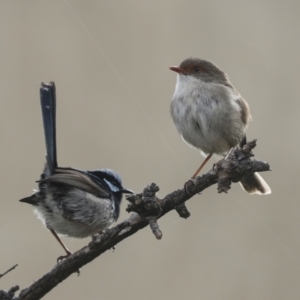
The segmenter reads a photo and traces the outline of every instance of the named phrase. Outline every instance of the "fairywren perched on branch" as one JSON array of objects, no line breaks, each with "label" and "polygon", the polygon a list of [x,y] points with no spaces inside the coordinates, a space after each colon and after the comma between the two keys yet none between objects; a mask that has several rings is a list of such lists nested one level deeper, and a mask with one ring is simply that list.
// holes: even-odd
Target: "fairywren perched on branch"
[{"label": "fairywren perched on branch", "polygon": [[117,173],[109,169],[105,169],[90,171],[83,171],[72,168],[66,168],[58,167],[56,149],[56,99],[55,86],[53,82],[49,84],[42,83],[40,90],[41,106],[43,121],[46,146],[46,163],[43,172],[39,181],[39,190],[32,195],[19,201],[28,203],[33,205],[38,216],[51,232],[62,246],[66,252],[68,257],[71,253],[59,238],[58,234],[79,238],[84,238],[103,231],[119,218],[120,206],[123,194],[133,192],[122,187],[121,177]]},{"label": "fairywren perched on branch", "polygon": [[[232,148],[236,146],[243,146],[246,142],[246,137],[245,132],[251,119],[249,107],[247,103],[229,81],[227,75],[211,62],[202,59],[194,58],[188,58],[181,63],[179,67],[170,67],[171,70],[177,72],[177,81],[170,108],[172,117],[175,125],[182,138],[190,145],[208,155],[192,177],[193,180],[213,154],[224,154]],[[241,181],[242,187],[248,192],[252,194],[270,194],[271,190],[269,186],[257,172],[253,174],[246,174]]]}]

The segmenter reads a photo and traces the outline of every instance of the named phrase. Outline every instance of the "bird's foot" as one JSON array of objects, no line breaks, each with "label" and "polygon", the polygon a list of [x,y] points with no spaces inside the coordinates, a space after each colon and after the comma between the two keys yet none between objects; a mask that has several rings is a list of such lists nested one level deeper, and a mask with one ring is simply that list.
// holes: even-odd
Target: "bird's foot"
[{"label": "bird's foot", "polygon": [[[68,250],[66,255],[59,256],[57,259],[57,264],[58,264],[63,260],[69,257],[69,256],[73,253],[69,251]],[[76,270],[76,272],[79,277],[80,273],[80,269]]]},{"label": "bird's foot", "polygon": [[60,256],[57,258],[57,264],[58,264],[63,260],[69,257],[72,253],[70,251],[68,254]]},{"label": "bird's foot", "polygon": [[189,189],[193,184],[194,186],[194,178],[192,177],[191,179],[187,180],[184,184],[184,190],[186,194],[190,197],[192,196],[192,194],[189,190]]}]

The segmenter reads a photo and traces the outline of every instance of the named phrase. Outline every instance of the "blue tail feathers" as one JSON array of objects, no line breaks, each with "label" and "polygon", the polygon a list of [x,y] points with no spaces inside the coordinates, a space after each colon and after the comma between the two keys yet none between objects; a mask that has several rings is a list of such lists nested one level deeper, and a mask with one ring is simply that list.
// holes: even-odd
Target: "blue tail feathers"
[{"label": "blue tail feathers", "polygon": [[57,167],[56,139],[56,98],[55,85],[53,81],[48,84],[42,83],[40,89],[40,99],[42,115],[44,128],[45,141],[46,145],[46,154],[47,166],[50,172],[49,175],[54,173],[54,171]]}]

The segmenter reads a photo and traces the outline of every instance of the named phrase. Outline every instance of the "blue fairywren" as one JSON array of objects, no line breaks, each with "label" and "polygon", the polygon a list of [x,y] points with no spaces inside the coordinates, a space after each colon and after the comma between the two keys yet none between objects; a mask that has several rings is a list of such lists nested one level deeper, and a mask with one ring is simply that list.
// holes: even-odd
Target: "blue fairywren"
[{"label": "blue fairywren", "polygon": [[52,233],[67,253],[67,257],[71,253],[63,243],[57,234],[59,234],[71,237],[82,238],[101,232],[107,228],[118,219],[120,211],[120,206],[123,194],[133,192],[122,187],[122,183],[119,174],[109,169],[105,169],[90,171],[83,171],[72,168],[66,168],[58,167],[57,161],[56,144],[56,99],[55,86],[53,82],[49,84],[42,83],[40,90],[41,106],[43,121],[46,146],[46,163],[42,174],[38,182],[39,190],[32,195],[19,201],[32,204],[38,217]]}]

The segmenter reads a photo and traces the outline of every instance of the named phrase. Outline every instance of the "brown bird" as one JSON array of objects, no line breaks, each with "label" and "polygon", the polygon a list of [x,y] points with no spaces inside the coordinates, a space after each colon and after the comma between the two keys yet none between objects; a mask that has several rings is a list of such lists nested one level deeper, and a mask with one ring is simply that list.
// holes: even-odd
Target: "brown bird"
[{"label": "brown bird", "polygon": [[[243,146],[246,142],[246,130],[251,119],[251,116],[248,104],[228,80],[228,76],[214,64],[206,60],[195,58],[188,58],[181,63],[179,67],[170,67],[171,70],[177,72],[177,81],[174,94],[171,103],[171,115],[178,131],[186,143],[201,151],[206,157],[203,162],[192,177],[194,179],[214,153],[224,155],[232,148],[236,146]],[[271,190],[269,186],[257,172],[253,174],[246,174],[241,181],[242,187],[251,194],[270,194]]]}]

